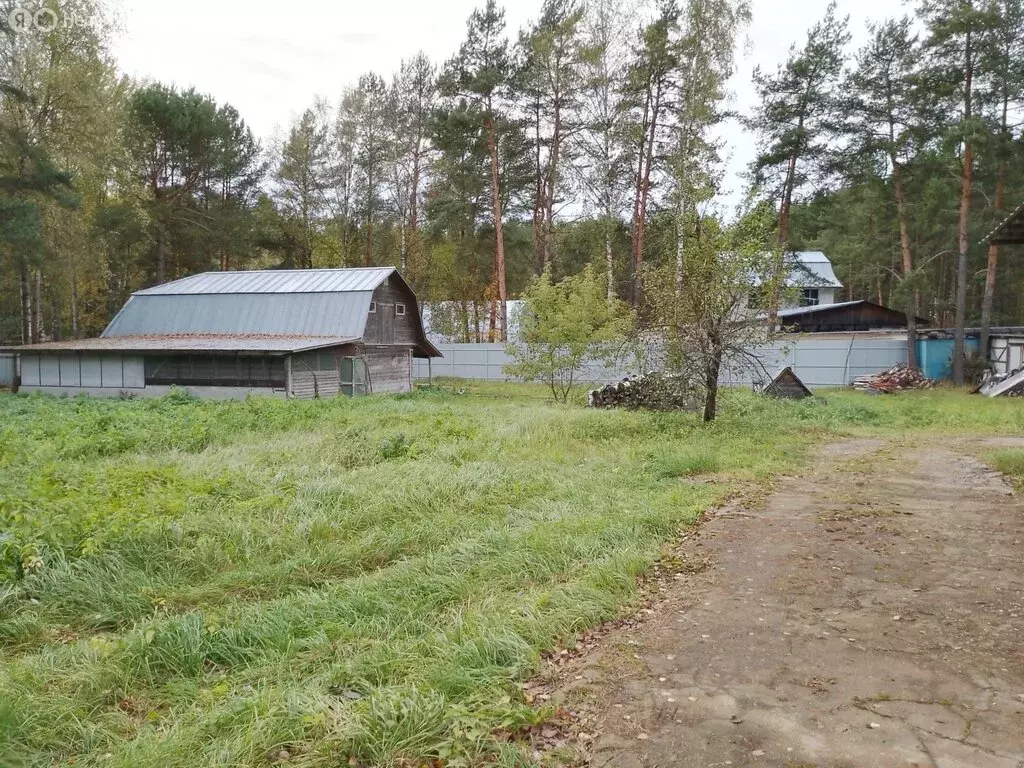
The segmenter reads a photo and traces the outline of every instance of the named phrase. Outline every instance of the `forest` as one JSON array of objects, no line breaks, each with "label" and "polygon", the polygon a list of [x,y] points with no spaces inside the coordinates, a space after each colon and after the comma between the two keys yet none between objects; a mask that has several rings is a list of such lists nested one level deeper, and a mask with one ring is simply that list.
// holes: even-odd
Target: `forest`
[{"label": "forest", "polygon": [[[559,278],[594,264],[606,281],[607,293],[643,307],[645,264],[682,268],[685,250],[721,224],[766,207],[776,220],[773,248],[822,250],[834,261],[848,297],[913,309],[939,326],[1024,323],[1024,272],[1019,255],[983,244],[984,235],[1024,199],[1024,0],[919,0],[902,16],[872,21],[860,48],[853,46],[849,21],[832,2],[805,33],[796,28],[786,61],[754,70],[758,101],[749,114],[736,113],[730,87],[753,14],[748,0],[545,0],[526,29],[506,29],[502,7],[488,0],[468,18],[462,45],[444,62],[411,50],[394,72],[368,72],[311,104],[273,140],[256,136],[235,108],[203,94],[202,82],[186,89],[123,77],[111,52],[116,29],[104,0],[50,0],[45,4],[75,21],[46,31],[14,31],[6,20],[13,0],[0,0],[0,344],[97,335],[134,289],[205,270],[396,265],[425,302],[444,302],[433,316],[470,340],[481,316],[491,338],[503,336],[505,305],[546,269]],[[726,121],[756,136],[758,154],[746,173],[747,196],[740,210],[728,210],[722,199]]]}]

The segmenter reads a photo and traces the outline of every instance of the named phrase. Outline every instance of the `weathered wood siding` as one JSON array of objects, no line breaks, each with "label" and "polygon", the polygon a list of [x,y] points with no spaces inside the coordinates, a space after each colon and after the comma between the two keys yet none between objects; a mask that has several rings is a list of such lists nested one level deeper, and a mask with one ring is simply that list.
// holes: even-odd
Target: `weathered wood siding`
[{"label": "weathered wood siding", "polygon": [[[376,311],[368,314],[363,340],[367,345],[414,345],[418,340],[418,309],[414,294],[393,276],[375,290],[373,297]],[[396,305],[402,305],[405,309],[405,315],[397,314]]]},{"label": "weathered wood siding", "polygon": [[412,391],[412,346],[367,346],[363,354],[367,364],[370,382],[370,392],[377,394],[384,393],[407,392]]},{"label": "weathered wood siding", "polygon": [[359,345],[346,345],[346,346],[298,354],[291,356],[291,386],[290,393],[293,397],[307,399],[318,397],[333,397],[340,394],[339,357],[361,357],[361,349]]},{"label": "weathered wood siding", "polygon": [[412,391],[412,345],[369,345],[353,344],[336,348],[293,355],[291,359],[291,396],[298,398],[333,397],[343,393],[339,376],[339,362],[342,357],[362,359],[366,364],[367,391],[371,393],[391,393]]}]

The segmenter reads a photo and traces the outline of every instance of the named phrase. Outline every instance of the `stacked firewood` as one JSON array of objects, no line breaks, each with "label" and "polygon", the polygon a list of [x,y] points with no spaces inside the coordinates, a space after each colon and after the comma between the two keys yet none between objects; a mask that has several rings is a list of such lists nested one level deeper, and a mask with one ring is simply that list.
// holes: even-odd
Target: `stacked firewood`
[{"label": "stacked firewood", "polygon": [[874,393],[891,393],[904,390],[919,389],[925,389],[933,386],[933,382],[918,371],[910,368],[903,364],[898,364],[887,370],[855,379],[853,386],[856,390]]},{"label": "stacked firewood", "polygon": [[692,387],[680,376],[658,373],[649,373],[642,376],[630,376],[618,382],[588,392],[588,403],[590,407],[601,408],[610,408],[615,407],[663,411],[682,410],[697,410],[699,401]]}]

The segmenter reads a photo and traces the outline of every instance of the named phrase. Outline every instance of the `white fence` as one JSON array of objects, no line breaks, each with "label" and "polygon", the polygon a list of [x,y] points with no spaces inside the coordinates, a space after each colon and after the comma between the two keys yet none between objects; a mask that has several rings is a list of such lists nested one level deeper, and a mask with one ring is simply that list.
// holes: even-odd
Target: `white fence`
[{"label": "white fence", "polygon": [[[811,388],[841,387],[849,385],[855,378],[888,368],[899,362],[906,363],[906,337],[899,334],[866,334],[820,334],[796,337],[752,350],[768,373],[772,373],[786,366],[792,366],[797,375]],[[499,381],[512,379],[503,372],[503,366],[511,360],[503,344],[442,344],[437,347],[445,357],[430,362],[418,359],[414,360],[414,378],[425,379],[431,376]],[[610,370],[596,364],[581,371],[577,379],[582,382],[610,382],[637,371],[618,369]],[[761,381],[766,377],[762,371],[723,371],[722,383],[731,386],[750,386],[755,380]]]}]

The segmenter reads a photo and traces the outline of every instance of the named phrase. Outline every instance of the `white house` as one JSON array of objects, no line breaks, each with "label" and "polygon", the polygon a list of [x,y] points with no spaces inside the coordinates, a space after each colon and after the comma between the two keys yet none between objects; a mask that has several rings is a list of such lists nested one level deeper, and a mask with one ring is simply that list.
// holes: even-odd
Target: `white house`
[{"label": "white house", "polygon": [[827,256],[819,251],[798,251],[787,255],[790,265],[790,271],[786,283],[788,288],[797,289],[799,293],[798,306],[816,306],[836,303],[839,291],[843,288],[843,284],[839,281]]}]

